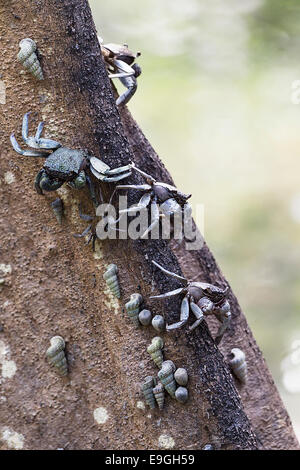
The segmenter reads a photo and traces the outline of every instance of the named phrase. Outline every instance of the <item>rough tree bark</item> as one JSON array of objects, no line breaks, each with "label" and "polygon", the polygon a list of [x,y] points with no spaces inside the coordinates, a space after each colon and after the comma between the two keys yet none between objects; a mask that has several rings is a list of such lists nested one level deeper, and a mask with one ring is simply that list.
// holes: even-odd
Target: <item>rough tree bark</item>
[{"label": "rough tree bark", "polygon": [[[166,357],[189,371],[189,400],[185,407],[169,399],[163,412],[145,410],[141,405],[140,384],[147,375],[157,373],[145,349],[155,334],[153,328],[135,328],[125,315],[123,306],[132,292],[140,292],[153,312],[165,314],[170,322],[178,319],[178,299],[160,303],[148,301],[150,294],[174,289],[178,284],[151,267],[153,258],[172,271],[191,277],[201,269],[205,280],[226,283],[207,247],[194,254],[165,241],[109,240],[97,243],[95,253],[71,235],[85,228],[78,216],[78,203],[82,202],[86,211],[93,211],[86,190],[78,191],[65,187],[57,191],[64,201],[66,216],[62,226],[58,226],[48,205],[57,195],[38,196],[33,189],[34,177],[44,161],[18,156],[9,144],[9,134],[15,129],[19,141],[22,116],[26,111],[32,110],[31,135],[41,117],[46,123],[45,134],[72,148],[86,148],[114,168],[131,160],[160,180],[168,181],[170,177],[126,109],[119,114],[101,55],[90,10],[86,0],[27,0],[23,2],[4,0],[0,7],[0,43],[2,54],[1,78],[6,88],[6,104],[0,104],[1,176],[1,274],[5,279],[1,294],[0,360],[2,365],[0,427],[1,448],[50,449],[154,449],[158,448],[199,449],[208,442],[222,449],[293,448],[298,446],[291,424],[268,371],[234,296],[230,297],[234,315],[233,327],[223,340],[222,354],[215,344],[205,322],[190,335],[185,329],[164,336]],[[39,83],[22,70],[16,59],[19,40],[32,37],[38,44],[45,80]],[[250,382],[241,392],[243,405],[225,360],[232,346],[241,346],[248,353]],[[70,374],[66,379],[59,378],[48,366],[44,356],[51,337],[58,334],[65,337]],[[122,297],[119,303],[107,291],[101,275],[111,261],[119,266]],[[108,198],[113,189],[112,185],[102,185],[103,197]],[[131,176],[130,182],[141,181],[138,176]]]}]

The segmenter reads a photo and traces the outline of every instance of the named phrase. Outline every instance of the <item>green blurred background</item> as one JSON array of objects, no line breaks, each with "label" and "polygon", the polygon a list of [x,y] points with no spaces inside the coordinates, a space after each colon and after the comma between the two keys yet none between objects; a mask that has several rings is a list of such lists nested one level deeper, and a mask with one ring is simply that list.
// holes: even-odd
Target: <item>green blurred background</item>
[{"label": "green blurred background", "polygon": [[183,191],[193,195],[193,204],[203,203],[205,208],[204,235],[238,298],[267,361],[293,422],[295,430],[300,438],[300,323],[299,319],[300,299],[300,243],[300,189],[299,184],[300,162],[300,0],[134,0],[101,2],[90,0],[98,33],[106,42],[127,43],[133,51],[143,51],[138,61],[143,70],[137,92],[128,105],[131,112],[173,176],[177,186]]}]

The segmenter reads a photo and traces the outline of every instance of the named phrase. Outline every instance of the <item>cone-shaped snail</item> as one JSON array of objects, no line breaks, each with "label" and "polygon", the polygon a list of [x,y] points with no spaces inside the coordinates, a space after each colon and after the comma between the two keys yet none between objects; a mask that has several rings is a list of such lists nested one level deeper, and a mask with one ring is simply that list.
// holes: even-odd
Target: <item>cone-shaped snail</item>
[{"label": "cone-shaped snail", "polygon": [[61,198],[56,198],[51,204],[53,211],[58,223],[61,225],[62,223],[62,219],[64,211],[63,202]]},{"label": "cone-shaped snail", "polygon": [[19,44],[20,50],[17,55],[17,59],[21,62],[24,68],[30,72],[33,76],[39,80],[44,80],[42,69],[36,53],[37,48],[36,44],[33,40],[29,38],[24,38],[26,39],[21,40]]},{"label": "cone-shaped snail", "polygon": [[114,264],[110,264],[107,268],[107,269],[103,275],[103,277],[107,284],[110,290],[115,297],[120,298],[120,291],[118,279],[117,275],[118,269],[116,265]]},{"label": "cone-shaped snail", "polygon": [[169,360],[167,360],[163,362],[162,366],[166,366],[164,365],[169,364],[171,367],[174,374],[176,370],[176,367],[173,361]]},{"label": "cone-shaped snail", "polygon": [[159,409],[163,409],[165,397],[164,388],[162,384],[160,383],[158,383],[153,389],[153,393],[156,401],[158,405]]},{"label": "cone-shaped snail", "polygon": [[143,384],[142,385],[141,389],[143,393],[146,402],[152,410],[153,409],[156,407],[155,398],[153,392],[154,382],[154,378],[151,376],[147,376]]},{"label": "cone-shaped snail", "polygon": [[53,336],[50,341],[51,346],[47,349],[46,355],[48,359],[48,362],[56,368],[60,376],[65,376],[68,372],[67,363],[64,350],[65,346],[65,340],[60,336]]},{"label": "cone-shaped snail", "polygon": [[229,361],[231,367],[234,374],[242,383],[246,383],[247,379],[247,366],[245,358],[245,353],[241,350],[238,348],[234,348],[231,350],[231,354],[235,357]]},{"label": "cone-shaped snail", "polygon": [[173,399],[174,397],[175,399],[176,384],[174,379],[174,375],[172,366],[169,364],[163,364],[162,369],[158,372],[158,376],[164,387]]},{"label": "cone-shaped snail", "polygon": [[142,296],[137,293],[133,293],[135,294],[132,294],[129,301],[125,305],[126,310],[131,320],[138,326],[140,325],[139,319],[140,305],[142,304],[143,300]]},{"label": "cone-shaped snail", "polygon": [[150,355],[155,363],[158,367],[159,368],[161,368],[163,361],[163,356],[162,349],[164,344],[162,338],[158,337],[154,337],[152,340],[151,344],[148,346],[147,351]]}]

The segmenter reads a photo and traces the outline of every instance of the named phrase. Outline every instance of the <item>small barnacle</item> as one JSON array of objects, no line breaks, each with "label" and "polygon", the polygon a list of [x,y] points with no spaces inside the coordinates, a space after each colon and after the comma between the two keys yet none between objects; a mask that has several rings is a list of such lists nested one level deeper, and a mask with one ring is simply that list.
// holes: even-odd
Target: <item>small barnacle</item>
[{"label": "small barnacle", "polygon": [[138,316],[140,322],[143,326],[147,326],[151,324],[152,316],[151,312],[148,310],[145,309],[141,311]]},{"label": "small barnacle", "polygon": [[44,80],[42,69],[36,53],[37,48],[36,44],[33,40],[29,38],[24,38],[26,39],[21,40],[19,44],[20,50],[17,55],[17,59],[22,63],[23,67],[29,71],[33,76],[39,80]]},{"label": "small barnacle", "polygon": [[173,399],[174,397],[175,399],[176,384],[174,379],[174,375],[172,366],[169,364],[164,364],[159,372],[158,371],[158,376],[164,387]]},{"label": "small barnacle", "polygon": [[126,310],[131,320],[138,326],[139,326],[139,318],[140,306],[142,303],[143,299],[141,295],[137,293],[133,293],[135,294],[132,294],[129,301],[125,305]]},{"label": "small barnacle", "polygon": [[53,211],[58,223],[61,225],[62,223],[62,218],[64,214],[64,209],[63,202],[61,198],[56,198],[51,204]]},{"label": "small barnacle", "polygon": [[188,381],[188,375],[186,369],[182,368],[179,368],[175,371],[174,376],[174,377],[178,385],[182,386],[186,386]]},{"label": "small barnacle", "polygon": [[245,358],[245,354],[241,349],[237,348],[232,348],[231,353],[234,357],[229,362],[231,367],[234,374],[242,383],[246,383],[247,379],[247,364]]},{"label": "small barnacle", "polygon": [[53,336],[50,341],[51,345],[48,349],[46,353],[49,363],[55,367],[60,375],[63,376],[67,375],[68,372],[67,363],[64,350],[65,348],[65,343],[64,339],[60,336]]},{"label": "small barnacle", "polygon": [[162,332],[165,330],[166,326],[165,321],[163,317],[164,316],[159,315],[155,315],[152,320],[152,324],[153,328],[160,332]]},{"label": "small barnacle", "polygon": [[163,409],[165,397],[164,389],[163,385],[159,382],[153,389],[153,393],[156,401],[158,405],[159,409]]},{"label": "small barnacle", "polygon": [[150,355],[157,366],[161,369],[163,361],[163,356],[162,349],[164,345],[162,338],[158,337],[154,337],[152,340],[151,345],[148,346],[147,351]]},{"label": "small barnacle", "polygon": [[177,388],[175,392],[175,397],[177,401],[184,404],[188,399],[188,392],[187,388],[181,386]]},{"label": "small barnacle", "polygon": [[117,275],[118,269],[116,265],[114,264],[110,264],[107,268],[107,269],[103,275],[103,277],[107,284],[110,290],[115,297],[120,298],[120,291],[118,279]]},{"label": "small barnacle", "polygon": [[153,392],[154,382],[154,378],[151,376],[147,376],[143,384],[142,385],[141,389],[143,393],[146,402],[152,410],[153,409],[154,409],[156,405],[155,404],[155,398]]}]

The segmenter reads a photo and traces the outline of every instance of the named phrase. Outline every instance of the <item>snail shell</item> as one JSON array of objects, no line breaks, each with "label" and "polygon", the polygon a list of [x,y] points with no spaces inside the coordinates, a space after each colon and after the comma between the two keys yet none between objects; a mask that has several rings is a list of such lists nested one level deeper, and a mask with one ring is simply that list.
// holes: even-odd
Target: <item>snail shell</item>
[{"label": "snail shell", "polygon": [[175,397],[177,401],[184,404],[188,399],[188,392],[187,388],[181,386],[177,388],[175,392]]},{"label": "snail shell", "polygon": [[174,379],[174,375],[172,366],[169,364],[164,364],[160,371],[158,372],[158,376],[164,387],[173,399],[174,397],[175,399],[176,384]]},{"label": "snail shell", "polygon": [[141,295],[137,293],[131,294],[130,301],[125,304],[125,307],[129,317],[138,327],[139,325],[139,318],[140,306],[142,303],[143,299]]},{"label": "snail shell", "polygon": [[36,53],[37,48],[36,44],[33,40],[29,38],[24,38],[26,39],[21,40],[19,44],[20,50],[17,55],[17,59],[21,62],[24,68],[30,72],[33,76],[39,80],[44,80],[42,69]]},{"label": "snail shell", "polygon": [[63,202],[61,198],[56,198],[51,204],[51,206],[52,208],[58,223],[61,225],[62,223],[62,219],[64,211]]},{"label": "snail shell", "polygon": [[174,377],[178,385],[182,386],[186,386],[188,381],[188,375],[186,369],[182,368],[178,368],[174,374]]},{"label": "snail shell", "polygon": [[152,324],[153,328],[159,332],[163,332],[164,331],[166,327],[164,317],[160,315],[155,315],[152,320]]},{"label": "snail shell", "polygon": [[145,309],[141,311],[138,316],[140,323],[144,326],[148,326],[151,324],[152,316],[151,312],[148,310]]},{"label": "snail shell", "polygon": [[116,265],[114,264],[110,264],[107,268],[107,269],[103,275],[103,277],[107,284],[111,292],[115,297],[120,298],[120,291],[118,279],[117,275],[118,269]]},{"label": "snail shell", "polygon": [[164,367],[166,365],[170,365],[172,368],[173,374],[176,370],[176,367],[173,361],[169,360],[167,360],[162,363],[162,367]]},{"label": "snail shell", "polygon": [[247,379],[247,364],[245,358],[245,353],[241,350],[238,348],[232,348],[231,353],[234,357],[229,362],[234,374],[242,383],[246,383]]},{"label": "snail shell", "polygon": [[68,372],[67,363],[64,350],[65,348],[65,343],[64,339],[60,336],[53,336],[50,341],[51,346],[47,350],[46,354],[49,363],[55,367],[60,375],[63,376],[67,375]]},{"label": "snail shell", "polygon": [[163,356],[162,349],[164,344],[162,338],[158,337],[156,337],[152,339],[151,345],[147,348],[147,352],[149,353],[156,365],[160,368],[162,367],[163,360]]},{"label": "snail shell", "polygon": [[158,383],[153,389],[153,393],[156,401],[160,410],[163,409],[165,397],[164,388],[162,384],[160,383]]},{"label": "snail shell", "polygon": [[143,393],[146,402],[152,410],[153,409],[154,409],[156,405],[155,398],[153,392],[154,382],[154,378],[151,376],[147,376],[144,383],[142,385],[141,389]]}]

